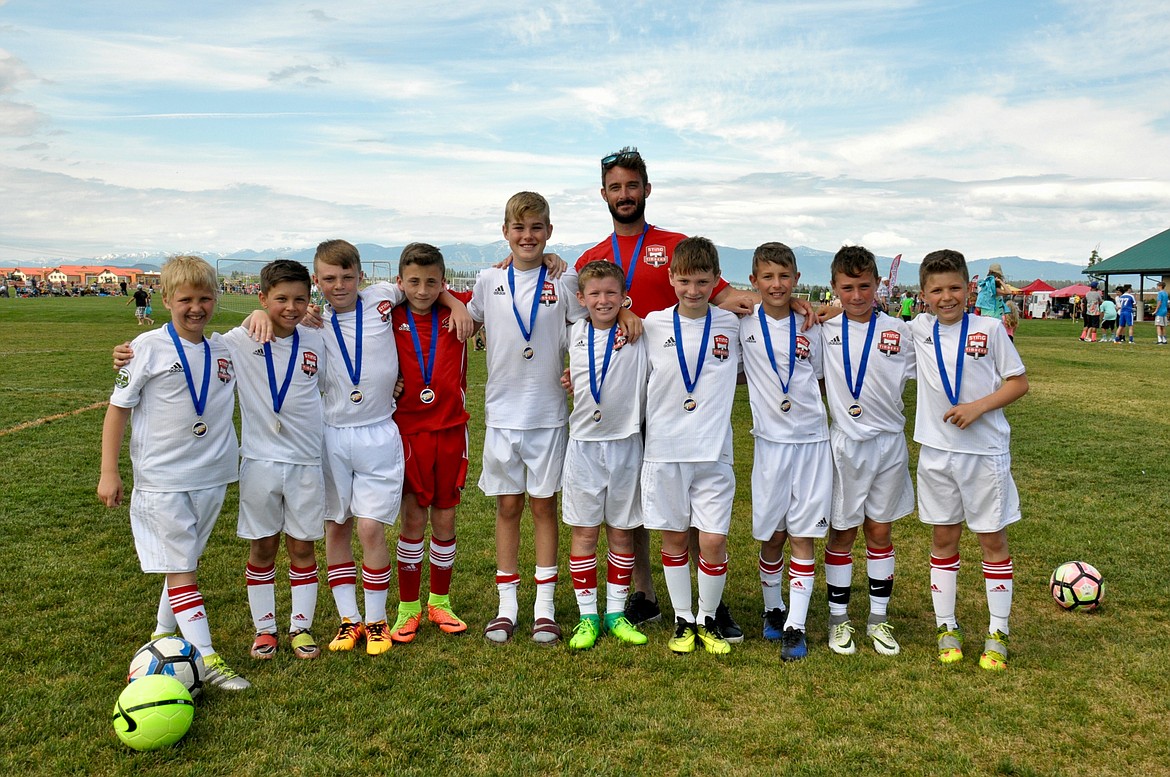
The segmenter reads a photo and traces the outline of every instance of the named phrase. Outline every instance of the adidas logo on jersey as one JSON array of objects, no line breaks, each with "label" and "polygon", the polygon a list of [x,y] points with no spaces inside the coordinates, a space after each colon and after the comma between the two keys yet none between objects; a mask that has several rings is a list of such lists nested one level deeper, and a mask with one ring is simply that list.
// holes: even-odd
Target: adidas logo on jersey
[{"label": "adidas logo on jersey", "polygon": [[410,327],[409,323],[404,322],[398,326],[398,331],[410,331]]},{"label": "adidas logo on jersey", "polygon": [[586,343],[585,338],[580,338],[574,343],[574,347],[585,347]]},{"label": "adidas logo on jersey", "polygon": [[841,345],[841,340],[839,336],[835,336],[827,343],[830,345]]},{"label": "adidas logo on jersey", "polygon": [[745,339],[745,343],[756,343],[756,340],[753,333],[752,335],[750,335]]},{"label": "adidas logo on jersey", "polygon": [[933,339],[931,335],[927,335],[927,336],[924,341],[925,344],[933,344]]},{"label": "adidas logo on jersey", "polygon": [[252,351],[253,355],[258,356],[264,356],[264,351],[263,347],[262,347]]},{"label": "adidas logo on jersey", "polygon": [[664,342],[663,347],[666,348],[671,348],[675,347],[676,343],[675,338],[671,336]]},{"label": "adidas logo on jersey", "polygon": [[497,286],[493,292],[493,295],[498,295],[502,296],[507,294],[503,285],[499,285],[501,286]]},{"label": "adidas logo on jersey", "polygon": [[180,362],[174,362],[167,372],[172,373],[179,373],[183,372],[183,368]]}]

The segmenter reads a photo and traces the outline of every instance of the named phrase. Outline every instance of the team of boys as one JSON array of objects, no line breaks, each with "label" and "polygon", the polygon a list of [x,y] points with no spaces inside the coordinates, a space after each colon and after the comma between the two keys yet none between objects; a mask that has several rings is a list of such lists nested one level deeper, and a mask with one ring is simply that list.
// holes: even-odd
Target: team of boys
[{"label": "team of boys", "polygon": [[[218,288],[214,270],[197,257],[175,257],[162,269],[163,298],[173,321],[114,351],[119,371],[104,425],[99,496],[108,507],[122,503],[119,450],[133,414],[131,525],[143,572],[165,574],[154,635],[181,632],[204,656],[211,684],[232,690],[250,687],[214,650],[194,570],[237,469],[232,397],[238,385],[243,420],[238,535],[251,541],[245,581],[256,634],[251,656],[270,659],[276,652],[275,561],[282,532],[290,560],[290,649],[300,659],[320,653],[311,634],[319,581],[313,542],[326,538],[327,577],[341,623],[330,650],[352,650],[363,640],[370,655],[413,640],[424,618],[420,596],[425,526],[431,522],[428,620],[450,635],[468,628],[453,612],[448,592],[455,555],[455,510],[467,471],[466,352],[464,342],[478,323],[490,328],[481,490],[496,498],[497,614],[483,631],[491,642],[508,642],[518,624],[519,536],[526,495],[533,515],[536,564],[532,639],[552,643],[562,638],[553,607],[557,570],[557,492],[571,536],[570,570],[581,617],[568,645],[586,650],[605,632],[628,644],[648,641],[633,622],[653,617],[627,605],[632,581],[650,576],[638,559],[639,531],[661,531],[662,569],[676,621],[671,651],[725,653],[743,636],[722,603],[734,485],[731,414],[736,383],[746,376],[756,445],[752,479],[753,537],[759,541],[764,637],[780,643],[783,660],[803,659],[814,572],[813,539],[824,538],[830,646],[837,654],[857,651],[848,611],[853,545],[859,528],[865,537],[870,599],[866,638],[884,656],[901,651],[886,614],[895,576],[891,523],[914,510],[901,396],[907,379],[917,376],[918,510],[933,530],[930,575],[940,662],[961,660],[963,634],[954,616],[962,524],[980,538],[990,620],[980,666],[1005,670],[1013,575],[1005,528],[1020,517],[1003,407],[1028,391],[1023,365],[998,320],[966,314],[967,270],[961,253],[941,250],[926,255],[919,276],[932,312],[906,323],[874,309],[879,277],[873,254],[847,246],[833,259],[832,282],[845,314],[811,329],[810,310],[791,297],[800,275],[789,247],[767,242],[754,252],[751,280],[760,297],[743,318],[710,304],[713,296],[729,298],[714,245],[645,224],[646,169],[638,152],[625,149],[602,160],[603,189],[616,229],[558,281],[543,250],[552,230],[547,201],[527,191],[508,200],[503,231],[513,253],[510,266],[482,271],[471,294],[447,292],[439,249],[416,242],[402,251],[398,282],[361,288],[358,249],[339,239],[319,245],[312,278],[299,263],[279,259],[264,268],[261,314],[223,336],[203,337]],[[386,620],[391,561],[384,533],[402,509],[397,555],[400,604],[392,626]],[[608,549],[605,617],[598,615],[597,544],[604,523]],[[312,279],[329,303],[322,327],[304,326]],[[355,526],[362,551],[363,619],[357,605],[352,536]],[[782,588],[784,543],[790,543],[788,607]],[[697,603],[689,565],[696,544]],[[570,416],[564,390],[575,396]]]}]

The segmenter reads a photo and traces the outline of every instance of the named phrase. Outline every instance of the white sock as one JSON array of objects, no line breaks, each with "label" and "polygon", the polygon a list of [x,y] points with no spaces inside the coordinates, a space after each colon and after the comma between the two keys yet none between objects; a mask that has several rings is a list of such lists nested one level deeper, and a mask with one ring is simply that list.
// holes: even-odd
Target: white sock
[{"label": "white sock", "polygon": [[274,583],[275,577],[275,565],[262,569],[247,562],[245,574],[247,587],[247,593],[254,631],[258,634],[263,632],[275,634],[277,630],[276,624]]},{"label": "white sock", "polygon": [[536,585],[536,593],[534,605],[534,620],[543,619],[555,620],[555,606],[554,599],[555,589],[558,577],[558,570],[556,566],[547,567],[535,566],[534,581]]}]

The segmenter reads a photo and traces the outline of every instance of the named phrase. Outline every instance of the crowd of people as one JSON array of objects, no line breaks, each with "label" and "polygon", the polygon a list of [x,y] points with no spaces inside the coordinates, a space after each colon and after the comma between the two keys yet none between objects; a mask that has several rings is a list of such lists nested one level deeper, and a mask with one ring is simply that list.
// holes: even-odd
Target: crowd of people
[{"label": "crowd of people", "polygon": [[[887,611],[895,580],[894,522],[914,511],[902,396],[906,380],[917,379],[918,513],[933,532],[929,573],[940,662],[961,660],[964,634],[955,617],[961,531],[968,526],[980,540],[989,620],[978,664],[993,672],[1007,668],[1013,570],[1005,531],[1022,516],[1010,467],[1009,428],[1002,408],[1028,391],[1024,366],[999,318],[967,313],[968,273],[963,254],[948,249],[928,253],[918,275],[928,313],[908,321],[875,308],[880,279],[873,253],[857,245],[838,251],[830,272],[840,308],[820,315],[792,295],[800,276],[793,250],[779,241],[759,245],[752,259],[751,292],[734,289],[721,277],[718,253],[711,241],[664,230],[645,219],[651,185],[641,153],[628,147],[601,159],[601,192],[614,230],[568,268],[544,250],[553,230],[549,205],[538,193],[520,191],[505,205],[502,232],[512,252],[508,265],[481,271],[471,292],[448,292],[443,255],[435,246],[413,242],[402,251],[398,281],[360,288],[361,258],[352,243],[332,239],[318,246],[312,271],[288,259],[269,263],[261,274],[259,310],[228,335],[203,336],[219,289],[214,269],[198,257],[175,257],[162,268],[162,295],[172,322],[114,350],[118,374],[104,426],[99,498],[111,508],[125,499],[119,465],[122,440],[132,415],[130,520],[141,568],[164,576],[154,634],[181,633],[204,654],[212,686],[235,690],[251,686],[216,653],[195,571],[230,482],[241,483],[237,534],[250,542],[245,574],[255,635],[250,654],[268,660],[280,647],[274,590],[276,554],[284,535],[292,593],[286,638],[294,656],[311,660],[321,653],[313,634],[319,572],[314,543],[325,539],[326,576],[339,624],[328,650],[379,653],[413,641],[425,622],[450,635],[467,631],[449,595],[456,554],[456,511],[468,472],[467,341],[479,327],[488,327],[483,453],[478,487],[496,500],[496,613],[482,629],[487,641],[507,644],[519,629],[520,541],[526,505],[534,529],[532,640],[551,644],[564,639],[554,606],[561,520],[572,532],[568,565],[579,616],[567,646],[584,651],[605,635],[625,645],[646,644],[645,624],[663,618],[651,576],[650,531],[659,535],[661,568],[675,625],[666,647],[676,653],[727,654],[745,633],[722,599],[729,568],[727,541],[736,491],[731,413],[736,383],[745,375],[753,420],[752,536],[760,542],[761,632],[787,662],[804,658],[819,539],[828,589],[828,645],[835,654],[853,654],[860,642],[849,615],[854,542],[864,535],[869,602],[863,640],[882,656],[901,652]],[[598,543],[602,526],[607,537],[604,614],[599,598]],[[232,412],[236,393],[241,404],[243,447],[238,471]],[[319,314],[309,306],[313,281],[329,305]],[[429,553],[429,592],[425,611],[421,603],[423,561]],[[402,517],[393,562],[386,532]],[[398,572],[397,612],[388,607],[391,576]],[[352,536],[361,547],[361,607]]]}]

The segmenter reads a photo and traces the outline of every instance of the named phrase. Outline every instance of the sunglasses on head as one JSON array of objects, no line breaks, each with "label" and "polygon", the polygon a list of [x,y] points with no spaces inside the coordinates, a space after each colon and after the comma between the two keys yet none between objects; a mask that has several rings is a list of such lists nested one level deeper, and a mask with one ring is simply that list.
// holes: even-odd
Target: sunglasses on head
[{"label": "sunglasses on head", "polygon": [[636,149],[632,150],[625,150],[607,155],[601,159],[601,167],[606,168],[614,165],[619,162],[637,160],[641,159],[640,154]]}]

